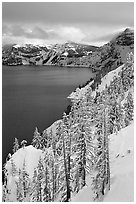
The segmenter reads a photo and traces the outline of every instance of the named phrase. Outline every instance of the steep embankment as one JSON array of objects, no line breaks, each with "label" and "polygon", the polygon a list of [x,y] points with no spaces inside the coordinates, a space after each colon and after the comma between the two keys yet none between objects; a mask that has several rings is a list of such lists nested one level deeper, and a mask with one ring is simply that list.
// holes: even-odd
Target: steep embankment
[{"label": "steep embankment", "polygon": [[133,202],[134,200],[134,123],[123,129],[117,134],[110,135],[110,155],[111,175],[111,188],[109,192],[105,195],[104,202]]}]

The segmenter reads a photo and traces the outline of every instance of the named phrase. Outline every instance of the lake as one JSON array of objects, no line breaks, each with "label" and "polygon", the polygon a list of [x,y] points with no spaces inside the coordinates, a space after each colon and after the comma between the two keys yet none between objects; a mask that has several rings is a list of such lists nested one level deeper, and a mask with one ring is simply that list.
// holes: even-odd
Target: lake
[{"label": "lake", "polygon": [[95,76],[94,75],[89,68],[69,68],[49,66],[35,66],[37,67],[29,66],[3,66],[2,69],[2,155],[3,163],[5,163],[6,156],[10,152],[12,153],[13,142],[15,137],[19,139],[19,143],[24,139],[26,139],[29,145],[32,140],[35,127],[38,127],[40,133],[54,122],[62,117],[62,114],[66,108],[68,104],[67,96],[73,91],[75,90],[75,88],[84,83],[92,77]]}]

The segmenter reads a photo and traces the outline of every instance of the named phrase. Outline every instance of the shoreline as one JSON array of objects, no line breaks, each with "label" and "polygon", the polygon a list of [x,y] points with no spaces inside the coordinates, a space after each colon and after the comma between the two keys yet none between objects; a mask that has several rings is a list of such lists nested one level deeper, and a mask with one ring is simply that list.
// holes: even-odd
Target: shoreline
[{"label": "shoreline", "polygon": [[88,68],[92,69],[93,68],[87,65],[82,66],[80,65],[66,65],[66,66],[51,64],[38,64],[40,65],[36,64],[38,65],[24,64],[2,64],[2,66],[10,66],[8,67],[17,66],[15,67],[20,66],[31,66],[29,67],[35,66],[33,67],[42,66],[46,66],[44,67],[49,66],[59,67],[62,68],[60,67],[64,68],[62,67],[66,68],[64,67],[68,68],[66,67],[70,68],[68,67],[73,68]]}]

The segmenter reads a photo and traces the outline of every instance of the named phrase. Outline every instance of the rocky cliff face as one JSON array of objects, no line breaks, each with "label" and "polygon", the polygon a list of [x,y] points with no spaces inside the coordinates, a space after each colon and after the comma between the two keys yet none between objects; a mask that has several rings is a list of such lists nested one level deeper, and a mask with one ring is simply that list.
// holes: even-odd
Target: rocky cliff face
[{"label": "rocky cliff face", "polygon": [[22,46],[18,45],[4,46],[2,52],[2,60],[3,64],[8,65],[53,65],[66,66],[72,64],[72,61],[74,66],[74,61],[85,56],[92,54],[98,47],[70,42],[69,43],[61,44],[57,44],[48,46],[44,46],[27,44]]}]

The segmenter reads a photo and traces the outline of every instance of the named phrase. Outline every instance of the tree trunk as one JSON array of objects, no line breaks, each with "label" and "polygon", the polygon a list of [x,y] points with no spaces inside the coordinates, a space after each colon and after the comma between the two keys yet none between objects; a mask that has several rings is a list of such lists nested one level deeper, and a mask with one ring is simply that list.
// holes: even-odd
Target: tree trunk
[{"label": "tree trunk", "polygon": [[105,165],[105,169],[104,173],[106,177],[104,182],[107,186],[108,183],[108,188],[110,191],[110,172],[109,157],[109,144],[107,132],[106,121],[106,109],[104,109],[104,146],[105,154],[104,152],[105,157],[104,155],[105,163],[104,161]]},{"label": "tree trunk", "polygon": [[63,202],[68,202],[70,198],[71,194],[70,196],[70,187],[69,182],[68,171],[67,166],[66,153],[65,145],[64,138],[64,134],[63,136],[63,151],[64,163],[65,175],[66,185],[67,191],[66,200]]}]

